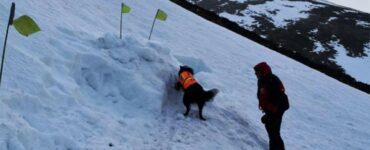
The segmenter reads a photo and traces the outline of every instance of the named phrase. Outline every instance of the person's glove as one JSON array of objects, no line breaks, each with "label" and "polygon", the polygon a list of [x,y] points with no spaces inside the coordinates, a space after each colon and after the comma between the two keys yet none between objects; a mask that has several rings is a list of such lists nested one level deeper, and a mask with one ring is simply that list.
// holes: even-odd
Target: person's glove
[{"label": "person's glove", "polygon": [[261,117],[261,122],[264,124],[268,122],[268,116],[266,114]]}]

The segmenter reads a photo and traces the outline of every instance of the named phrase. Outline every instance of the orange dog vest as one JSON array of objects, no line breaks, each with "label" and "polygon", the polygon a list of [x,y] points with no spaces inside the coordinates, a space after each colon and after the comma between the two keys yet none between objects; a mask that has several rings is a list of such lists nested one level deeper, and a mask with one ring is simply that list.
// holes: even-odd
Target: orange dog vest
[{"label": "orange dog vest", "polygon": [[181,73],[180,76],[179,81],[182,85],[185,91],[188,87],[189,87],[195,83],[197,83],[197,82],[193,77],[193,76],[190,72],[186,71],[185,71]]}]

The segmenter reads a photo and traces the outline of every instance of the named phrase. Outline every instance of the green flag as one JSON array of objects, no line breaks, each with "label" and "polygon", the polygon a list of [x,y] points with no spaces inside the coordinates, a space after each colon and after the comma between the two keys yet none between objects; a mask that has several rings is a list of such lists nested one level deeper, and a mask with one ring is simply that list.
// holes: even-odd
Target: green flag
[{"label": "green flag", "polygon": [[17,31],[21,34],[25,36],[28,36],[36,32],[40,31],[40,29],[36,23],[30,17],[26,15],[24,15],[20,17],[13,21],[13,25]]},{"label": "green flag", "polygon": [[131,10],[131,8],[123,3],[122,2],[121,11],[123,13],[129,13]]},{"label": "green flag", "polygon": [[165,21],[167,17],[167,14],[163,11],[159,9],[158,9],[156,17],[156,19],[160,20]]}]

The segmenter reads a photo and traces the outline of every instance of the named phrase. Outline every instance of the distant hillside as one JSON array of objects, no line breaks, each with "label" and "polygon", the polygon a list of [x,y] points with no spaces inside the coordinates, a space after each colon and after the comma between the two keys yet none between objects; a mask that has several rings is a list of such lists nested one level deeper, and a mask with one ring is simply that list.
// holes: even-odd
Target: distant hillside
[{"label": "distant hillside", "polygon": [[[214,13],[235,23],[242,28],[255,33],[269,41],[279,48],[283,48],[285,51],[281,52],[325,73],[346,83],[365,91],[370,91],[370,70],[366,69],[370,63],[370,15],[366,13],[314,1],[300,0],[289,1],[275,0],[245,1],[241,0],[237,1],[219,0],[221,1],[205,0],[189,0],[187,1],[203,9]],[[235,32],[246,32],[239,29]],[[278,51],[277,48],[271,48]]]}]

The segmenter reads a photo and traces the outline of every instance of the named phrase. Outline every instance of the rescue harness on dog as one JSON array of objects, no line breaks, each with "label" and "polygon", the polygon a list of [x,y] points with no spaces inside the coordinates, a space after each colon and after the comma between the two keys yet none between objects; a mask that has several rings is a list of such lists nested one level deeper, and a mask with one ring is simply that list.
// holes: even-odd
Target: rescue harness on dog
[{"label": "rescue harness on dog", "polygon": [[180,73],[180,76],[179,81],[183,87],[184,91],[185,90],[192,85],[198,82],[194,79],[192,74],[188,71],[183,71],[184,72]]}]

